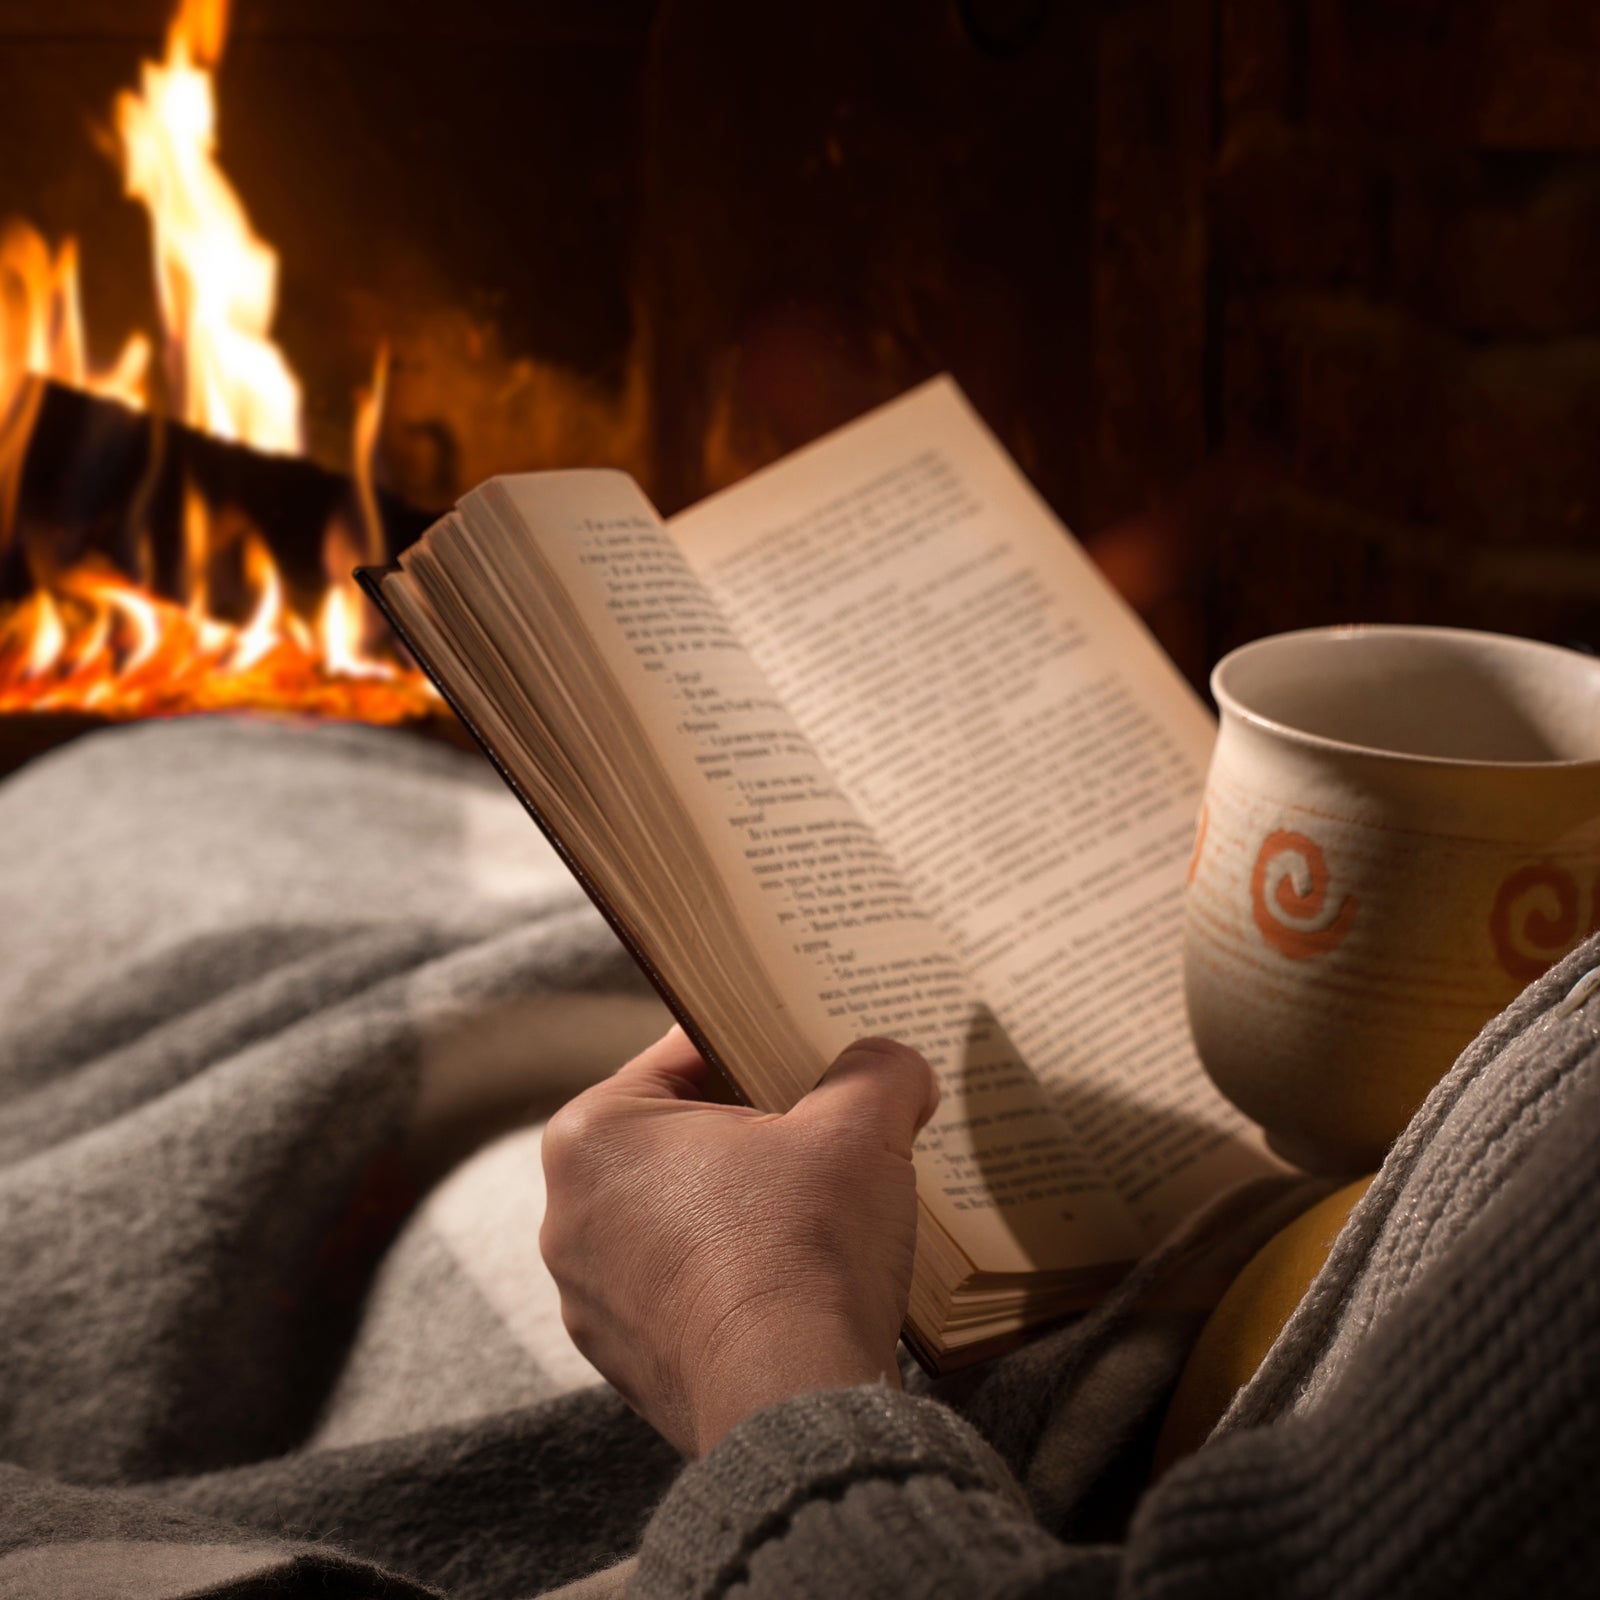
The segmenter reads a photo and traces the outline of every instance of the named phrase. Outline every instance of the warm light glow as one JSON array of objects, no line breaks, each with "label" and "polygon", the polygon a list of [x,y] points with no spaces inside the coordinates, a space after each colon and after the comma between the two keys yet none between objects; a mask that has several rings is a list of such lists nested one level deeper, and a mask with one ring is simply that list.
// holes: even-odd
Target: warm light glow
[{"label": "warm light glow", "polygon": [[371,387],[358,394],[354,430],[353,463],[365,545],[363,556],[368,563],[379,564],[385,559],[385,543],[375,484],[376,458],[388,381],[389,356],[387,346],[379,346]]},{"label": "warm light glow", "polygon": [[98,602],[126,619],[131,635],[131,643],[123,663],[123,670],[127,677],[136,682],[140,673],[155,660],[163,642],[163,630],[159,603],[138,591],[120,584],[110,575],[96,582],[86,576],[76,587],[93,604]]},{"label": "warm light glow", "polygon": [[[27,548],[38,588],[22,603],[0,611],[0,712],[77,710],[121,718],[254,708],[393,723],[435,712],[438,698],[423,676],[374,651],[370,610],[348,574],[355,563],[383,561],[386,551],[374,480],[388,359],[380,352],[371,387],[358,397],[353,464],[360,532],[336,516],[325,531],[327,582],[314,629],[291,606],[285,582],[263,538],[236,510],[213,507],[193,483],[184,484],[182,599],[165,600],[96,557],[58,575],[43,548]],[[127,189],[149,210],[158,293],[174,407],[185,423],[264,451],[297,452],[301,447],[301,389],[269,333],[276,296],[277,256],[252,230],[241,202],[216,163],[216,108],[212,75],[227,42],[228,0],[180,0],[160,63],[143,64],[140,92],[120,95],[115,108]],[[21,477],[46,378],[147,409],[151,346],[142,336],[129,339],[109,372],[88,368],[73,239],[56,249],[25,223],[0,231],[0,559],[13,535]],[[216,597],[242,565],[245,622],[216,613]]]},{"label": "warm light glow", "polygon": [[231,0],[180,0],[178,11],[169,27],[169,56],[174,39],[181,39],[197,64],[207,67],[219,65],[226,41]]},{"label": "warm light glow", "polygon": [[358,564],[380,565],[387,557],[375,482],[375,460],[388,374],[388,349],[380,348],[371,386],[358,395],[355,421],[353,466],[361,524],[360,545],[353,541],[342,518],[331,522],[325,534],[325,564],[328,569],[329,587],[317,617],[316,634],[328,670],[353,677],[382,678],[393,672],[389,663],[367,650],[363,623],[373,615],[349,572]]},{"label": "warm light glow", "polygon": [[49,671],[61,657],[65,650],[66,634],[57,609],[47,592],[42,591],[35,596],[35,624],[32,638],[28,641],[23,670],[24,677],[36,678]]},{"label": "warm light glow", "polygon": [[245,544],[245,567],[250,586],[258,595],[255,612],[238,637],[235,662],[239,669],[247,671],[255,666],[271,652],[280,637],[284,610],[281,578],[264,544],[257,536],[250,536]]},{"label": "warm light glow", "polygon": [[316,629],[324,660],[331,672],[355,677],[381,676],[381,666],[364,659],[361,653],[361,615],[344,587],[328,589],[318,616]]},{"label": "warm light glow", "polygon": [[180,418],[196,428],[270,452],[297,453],[302,447],[299,386],[270,333],[277,293],[277,254],[253,232],[242,204],[215,160],[216,112],[212,68],[219,62],[226,40],[226,0],[184,0],[168,32],[165,59],[142,67],[140,92],[119,94],[115,108],[127,193],[145,203],[151,218],[158,299],[177,388],[174,409]]},{"label": "warm light glow", "polygon": [[105,565],[83,565],[63,577],[56,592],[40,590],[0,620],[0,712],[90,710],[110,716],[127,717],[245,709],[292,711],[390,724],[429,714],[437,705],[431,688],[415,673],[363,664],[361,676],[332,677],[303,620],[286,608],[279,576],[258,536],[247,535],[243,550],[255,600],[250,621],[242,627],[193,616],[188,609],[152,596]]},{"label": "warm light glow", "polygon": [[127,339],[115,363],[105,371],[92,370],[87,359],[79,287],[77,244],[70,237],[56,250],[29,224],[13,221],[0,228],[0,409],[4,408],[28,374],[44,377],[143,409],[148,401],[147,383],[151,351],[150,342],[139,334]]}]

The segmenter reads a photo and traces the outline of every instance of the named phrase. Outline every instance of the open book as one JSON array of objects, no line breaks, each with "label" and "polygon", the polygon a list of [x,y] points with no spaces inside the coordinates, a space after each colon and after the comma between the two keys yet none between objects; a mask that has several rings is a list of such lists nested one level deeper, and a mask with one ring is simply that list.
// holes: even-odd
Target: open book
[{"label": "open book", "polygon": [[943,1371],[1015,1340],[1024,1329],[1081,1305],[1196,1203],[1273,1162],[1203,1074],[1187,1036],[1180,971],[1181,894],[1213,726],[1205,709],[947,379],[934,381],[663,524],[631,477],[601,469],[508,476],[479,486],[393,565],[361,580],[580,879],[703,1052],[761,1109],[787,1109],[854,1037],[887,1034],[917,1046],[939,1073],[944,1098],[917,1145],[919,1242],[905,1338],[926,1367]]}]

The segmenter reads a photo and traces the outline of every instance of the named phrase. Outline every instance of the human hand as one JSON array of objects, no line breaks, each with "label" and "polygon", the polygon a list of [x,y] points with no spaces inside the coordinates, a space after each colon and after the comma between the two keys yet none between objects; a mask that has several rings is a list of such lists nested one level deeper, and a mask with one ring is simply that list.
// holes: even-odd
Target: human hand
[{"label": "human hand", "polygon": [[539,1245],[561,1292],[563,1320],[579,1349],[659,1432],[687,1454],[702,1454],[743,1416],[796,1393],[886,1379],[898,1384],[895,1348],[909,1293],[916,1220],[912,1142],[937,1105],[938,1086],[925,1060],[910,1048],[882,1039],[861,1040],[843,1052],[816,1087],[784,1116],[705,1102],[696,1097],[709,1069],[683,1031],[676,1028],[609,1079],[580,1095],[552,1118],[542,1144],[548,1202]]}]

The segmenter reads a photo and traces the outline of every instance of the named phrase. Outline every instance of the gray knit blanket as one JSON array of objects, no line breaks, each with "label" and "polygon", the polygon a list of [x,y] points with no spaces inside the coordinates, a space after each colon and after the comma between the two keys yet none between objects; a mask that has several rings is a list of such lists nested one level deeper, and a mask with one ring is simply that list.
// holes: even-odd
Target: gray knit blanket
[{"label": "gray knit blanket", "polygon": [[[210,719],[109,731],[62,749],[0,785],[0,1596],[186,1595],[314,1570],[325,1594],[413,1592],[412,1583],[467,1597],[533,1595],[626,1551],[680,1462],[607,1391],[567,1341],[535,1244],[542,1203],[537,1117],[662,1032],[664,1012],[520,808],[480,759],[394,732]],[[387,1590],[371,1567],[406,1575]]]},{"label": "gray knit blanket", "polygon": [[0,1600],[318,1595],[515,1600],[555,1590],[654,1596],[1391,1595],[1562,1593],[1600,1558],[1592,1507],[1600,1464],[1600,939],[1568,959],[1485,1031],[1407,1129],[1278,1343],[1207,1446],[1149,1488],[1149,1450],[1165,1396],[1214,1297],[1251,1251],[1320,1190],[1277,1181],[1229,1197],[1146,1262],[1094,1314],[957,1380],[799,1397],[749,1420],[690,1469],[626,1409],[567,1341],[538,1251],[540,1117],[662,1031],[663,1011],[516,804],[478,759],[389,732],[221,720],[141,726],[84,739],[0,783]]}]

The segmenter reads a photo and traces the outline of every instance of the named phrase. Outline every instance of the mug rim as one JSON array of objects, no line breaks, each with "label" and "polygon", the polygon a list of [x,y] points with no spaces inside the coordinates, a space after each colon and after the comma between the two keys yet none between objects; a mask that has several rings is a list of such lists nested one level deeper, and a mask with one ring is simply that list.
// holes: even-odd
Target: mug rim
[{"label": "mug rim", "polygon": [[1513,771],[1536,773],[1600,770],[1600,755],[1532,760],[1510,760],[1434,755],[1392,750],[1311,733],[1247,707],[1226,688],[1223,675],[1245,657],[1255,655],[1292,640],[1339,639],[1378,635],[1395,638],[1472,640],[1477,643],[1490,642],[1492,647],[1590,662],[1600,678],[1600,658],[1543,641],[1490,631],[1418,624],[1362,624],[1357,623],[1295,629],[1263,636],[1232,649],[1217,662],[1209,677],[1210,689],[1219,709],[1260,730],[1307,748],[1392,762],[1451,769]]}]

